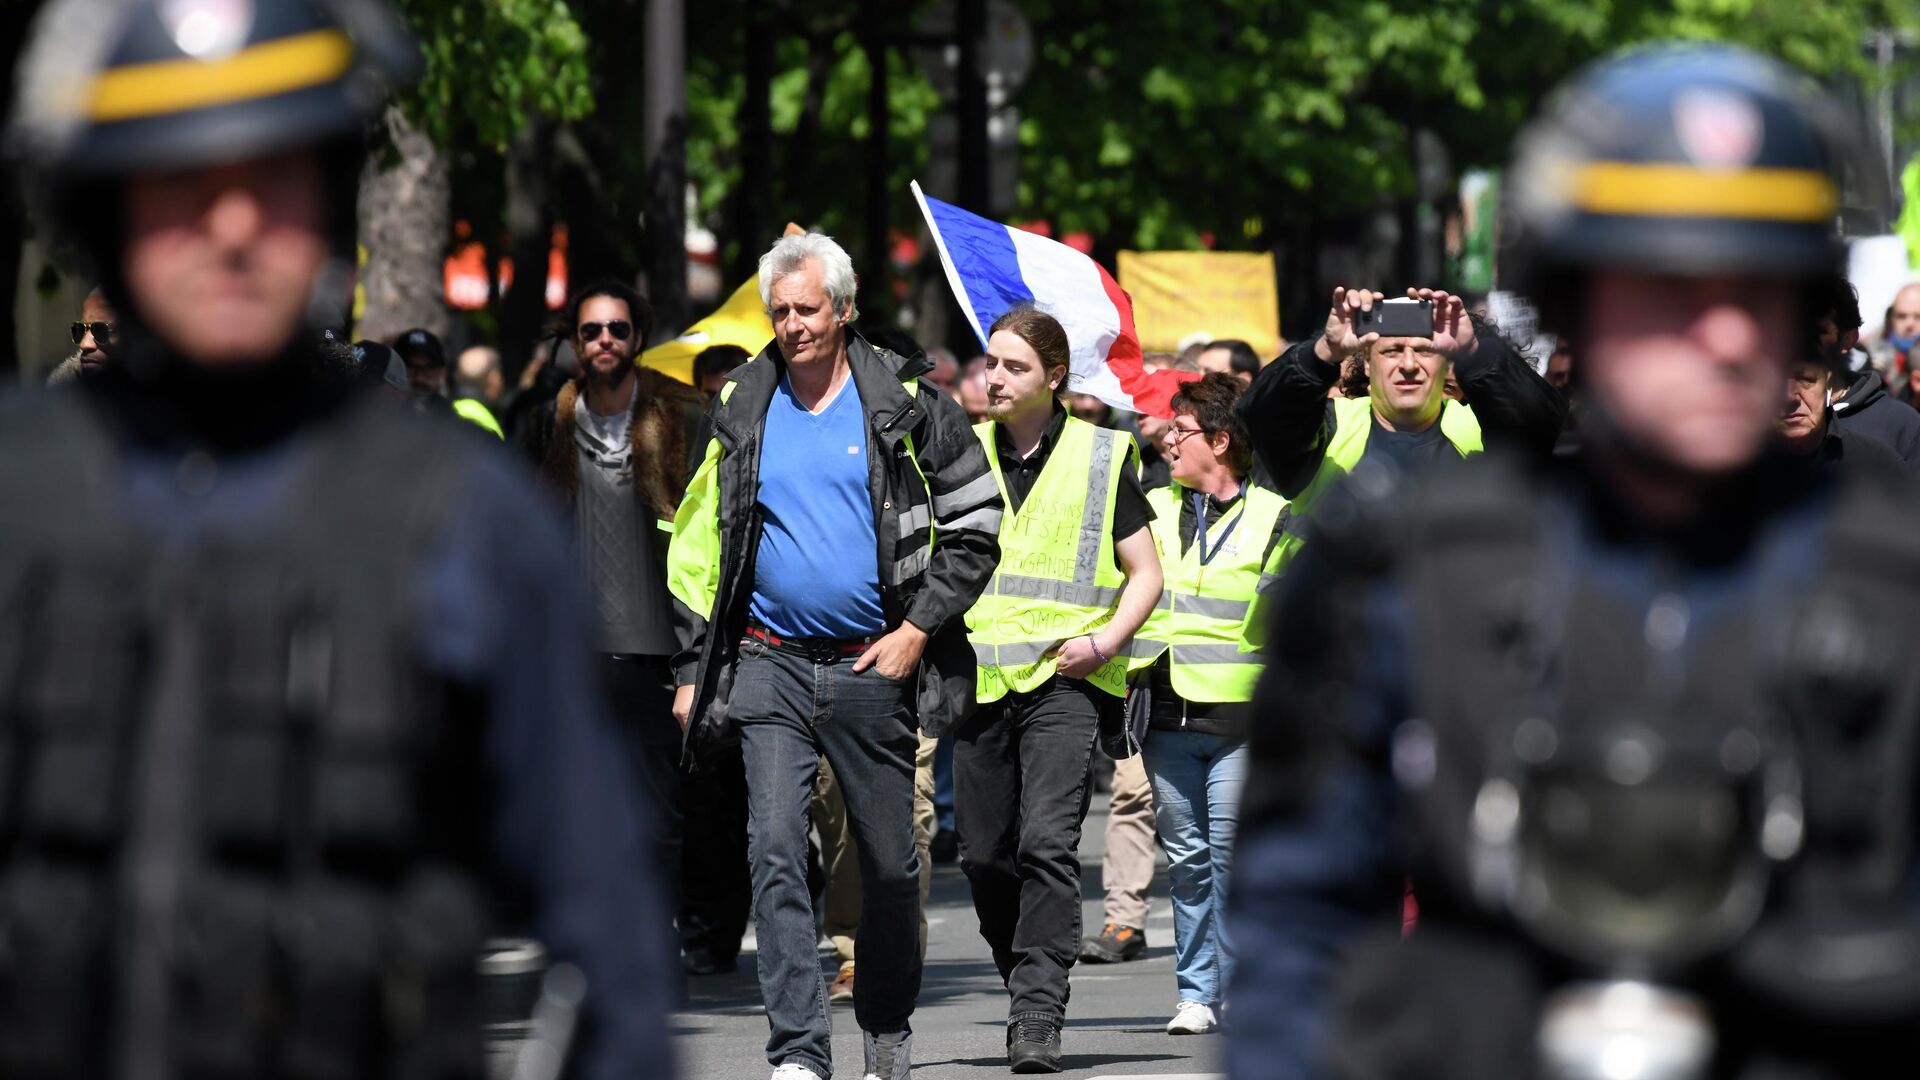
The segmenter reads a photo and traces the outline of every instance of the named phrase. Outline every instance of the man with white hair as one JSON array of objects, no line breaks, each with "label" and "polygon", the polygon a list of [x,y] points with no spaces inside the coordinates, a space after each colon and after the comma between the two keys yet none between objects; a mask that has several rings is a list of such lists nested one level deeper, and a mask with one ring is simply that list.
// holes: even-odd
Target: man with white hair
[{"label": "man with white hair", "polygon": [[771,1030],[767,1055],[777,1080],[824,1080],[832,1075],[829,1015],[806,876],[808,805],[822,753],[842,786],[859,856],[863,904],[855,950],[861,959],[853,1006],[864,1035],[865,1077],[898,1080],[910,1075],[910,1019],[920,986],[918,858],[913,828],[916,726],[935,737],[956,726],[973,703],[974,665],[964,619],[998,563],[1002,502],[983,450],[956,403],[922,379],[932,364],[877,348],[847,327],[855,317],[855,274],[845,250],[824,234],[783,236],[760,260],[759,284],[776,339],[733,373],[709,407],[713,438],[676,517],[667,568],[681,633],[674,708],[693,754],[737,734],[746,768],[759,977]]}]

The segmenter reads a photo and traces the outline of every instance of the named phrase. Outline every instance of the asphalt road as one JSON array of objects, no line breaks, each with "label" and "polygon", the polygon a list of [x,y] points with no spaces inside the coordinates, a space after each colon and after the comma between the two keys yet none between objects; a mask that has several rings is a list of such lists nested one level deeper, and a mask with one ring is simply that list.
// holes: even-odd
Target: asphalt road
[{"label": "asphalt road", "polygon": [[[1211,1080],[1217,1069],[1220,1035],[1169,1037],[1163,1030],[1177,1002],[1172,955],[1172,922],[1163,875],[1156,878],[1148,923],[1149,948],[1144,958],[1122,965],[1077,965],[1072,973],[1072,1000],[1063,1040],[1065,1071],[1059,1075],[1077,1080],[1119,1076],[1154,1076],[1184,1080]],[[914,1076],[920,1080],[980,1080],[1011,1076],[1004,1054],[1006,995],[978,931],[965,880],[957,865],[936,866],[929,915],[929,954],[914,1023]],[[675,1040],[682,1078],[760,1078],[772,1073],[764,1055],[767,1032],[750,940],[736,973],[691,980],[689,1010],[674,1017]],[[1099,866],[1104,835],[1106,795],[1096,794],[1081,843],[1083,922],[1097,933],[1101,920]],[[833,1041],[836,1076],[858,1080],[862,1063],[861,1037],[849,1004],[835,1007]],[[834,972],[830,957],[821,962],[829,980]]]}]

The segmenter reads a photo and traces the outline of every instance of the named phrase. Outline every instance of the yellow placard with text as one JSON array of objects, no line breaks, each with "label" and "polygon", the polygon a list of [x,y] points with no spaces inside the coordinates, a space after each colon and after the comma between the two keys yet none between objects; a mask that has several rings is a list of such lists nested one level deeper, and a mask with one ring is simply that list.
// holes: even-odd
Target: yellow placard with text
[{"label": "yellow placard with text", "polygon": [[1270,253],[1192,251],[1120,252],[1118,256],[1119,283],[1132,297],[1136,327],[1143,349],[1148,352],[1178,352],[1181,340],[1200,333],[1213,340],[1245,339],[1265,361],[1278,354],[1281,338],[1275,265]]}]

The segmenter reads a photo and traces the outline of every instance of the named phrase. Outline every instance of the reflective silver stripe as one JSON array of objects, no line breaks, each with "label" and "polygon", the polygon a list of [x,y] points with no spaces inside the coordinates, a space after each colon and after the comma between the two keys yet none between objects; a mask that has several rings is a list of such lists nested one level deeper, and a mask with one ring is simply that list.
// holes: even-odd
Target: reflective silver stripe
[{"label": "reflective silver stripe", "polygon": [[1089,473],[1089,490],[1083,513],[1083,526],[1076,558],[1075,582],[1091,586],[1099,569],[1100,541],[1106,528],[1107,490],[1113,466],[1118,433],[1107,429],[1094,429],[1094,445]]},{"label": "reflective silver stripe", "polygon": [[899,537],[903,539],[929,527],[931,523],[931,515],[925,503],[911,507],[899,516]]},{"label": "reflective silver stripe", "polygon": [[944,534],[966,529],[971,529],[990,534],[998,535],[1003,518],[1003,510],[992,506],[983,506],[968,513],[955,520],[942,522],[941,527]]},{"label": "reflective silver stripe", "polygon": [[925,571],[930,561],[930,549],[926,547],[916,547],[911,553],[894,563],[894,583],[903,582]]},{"label": "reflective silver stripe", "polygon": [[988,471],[955,491],[934,496],[933,505],[935,513],[942,519],[976,506],[999,494],[998,484],[992,472]]},{"label": "reflective silver stripe", "polygon": [[1238,601],[1189,595],[1180,595],[1173,609],[1176,614],[1194,614],[1209,618],[1231,621],[1244,620],[1251,605],[1249,601]]},{"label": "reflective silver stripe", "polygon": [[1163,589],[1154,609],[1164,611],[1171,610],[1172,604],[1172,592]]},{"label": "reflective silver stripe", "polygon": [[1266,659],[1260,653],[1242,653],[1237,645],[1207,644],[1203,645],[1175,645],[1172,650],[1173,661],[1177,664],[1192,665],[1217,664],[1261,664]]},{"label": "reflective silver stripe", "polygon": [[973,643],[977,663],[984,666],[995,667],[1023,666],[1035,663],[1043,659],[1057,647],[1058,641],[1041,642],[1018,642],[996,646],[977,642]]},{"label": "reflective silver stripe", "polygon": [[1148,638],[1136,637],[1123,648],[1121,655],[1136,659],[1151,659],[1156,658],[1168,648],[1166,642]]},{"label": "reflective silver stripe", "polygon": [[1077,584],[1021,575],[996,573],[991,593],[995,595],[1056,601],[1079,606],[1104,609],[1113,606],[1122,592],[1119,588]]},{"label": "reflective silver stripe", "polygon": [[1257,580],[1256,590],[1257,594],[1265,594],[1274,589],[1283,578],[1284,574],[1261,574]]}]

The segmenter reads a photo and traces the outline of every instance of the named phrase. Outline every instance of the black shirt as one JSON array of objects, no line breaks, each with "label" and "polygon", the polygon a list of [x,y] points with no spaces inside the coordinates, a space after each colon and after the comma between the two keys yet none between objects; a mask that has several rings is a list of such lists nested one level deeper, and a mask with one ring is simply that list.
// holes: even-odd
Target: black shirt
[{"label": "black shirt", "polygon": [[1369,412],[1368,418],[1373,425],[1362,458],[1383,457],[1404,468],[1413,466],[1419,461],[1439,456],[1443,453],[1457,453],[1447,440],[1438,420],[1422,432],[1403,432],[1388,429],[1380,423],[1377,417]]},{"label": "black shirt", "polygon": [[[995,424],[995,445],[1009,501],[1008,512],[1018,512],[1046,464],[1064,426],[1066,413],[1056,402],[1052,416],[1033,454],[1023,458],[1007,437],[1004,426]],[[1116,541],[1125,539],[1148,526],[1154,517],[1137,476],[1130,470],[1123,470],[1109,532]]]},{"label": "black shirt", "polygon": [[[1204,496],[1206,526],[1211,531],[1235,507],[1239,505],[1249,486],[1260,486],[1250,477],[1243,481],[1241,491],[1224,502],[1211,495]],[[1176,489],[1175,493],[1179,498],[1181,508],[1180,521],[1181,557],[1191,547],[1197,530],[1194,508],[1193,492],[1185,489]],[[1284,533],[1284,515],[1267,541],[1263,561],[1270,556]],[[1219,537],[1217,533],[1209,536],[1209,544],[1219,544]]]}]

